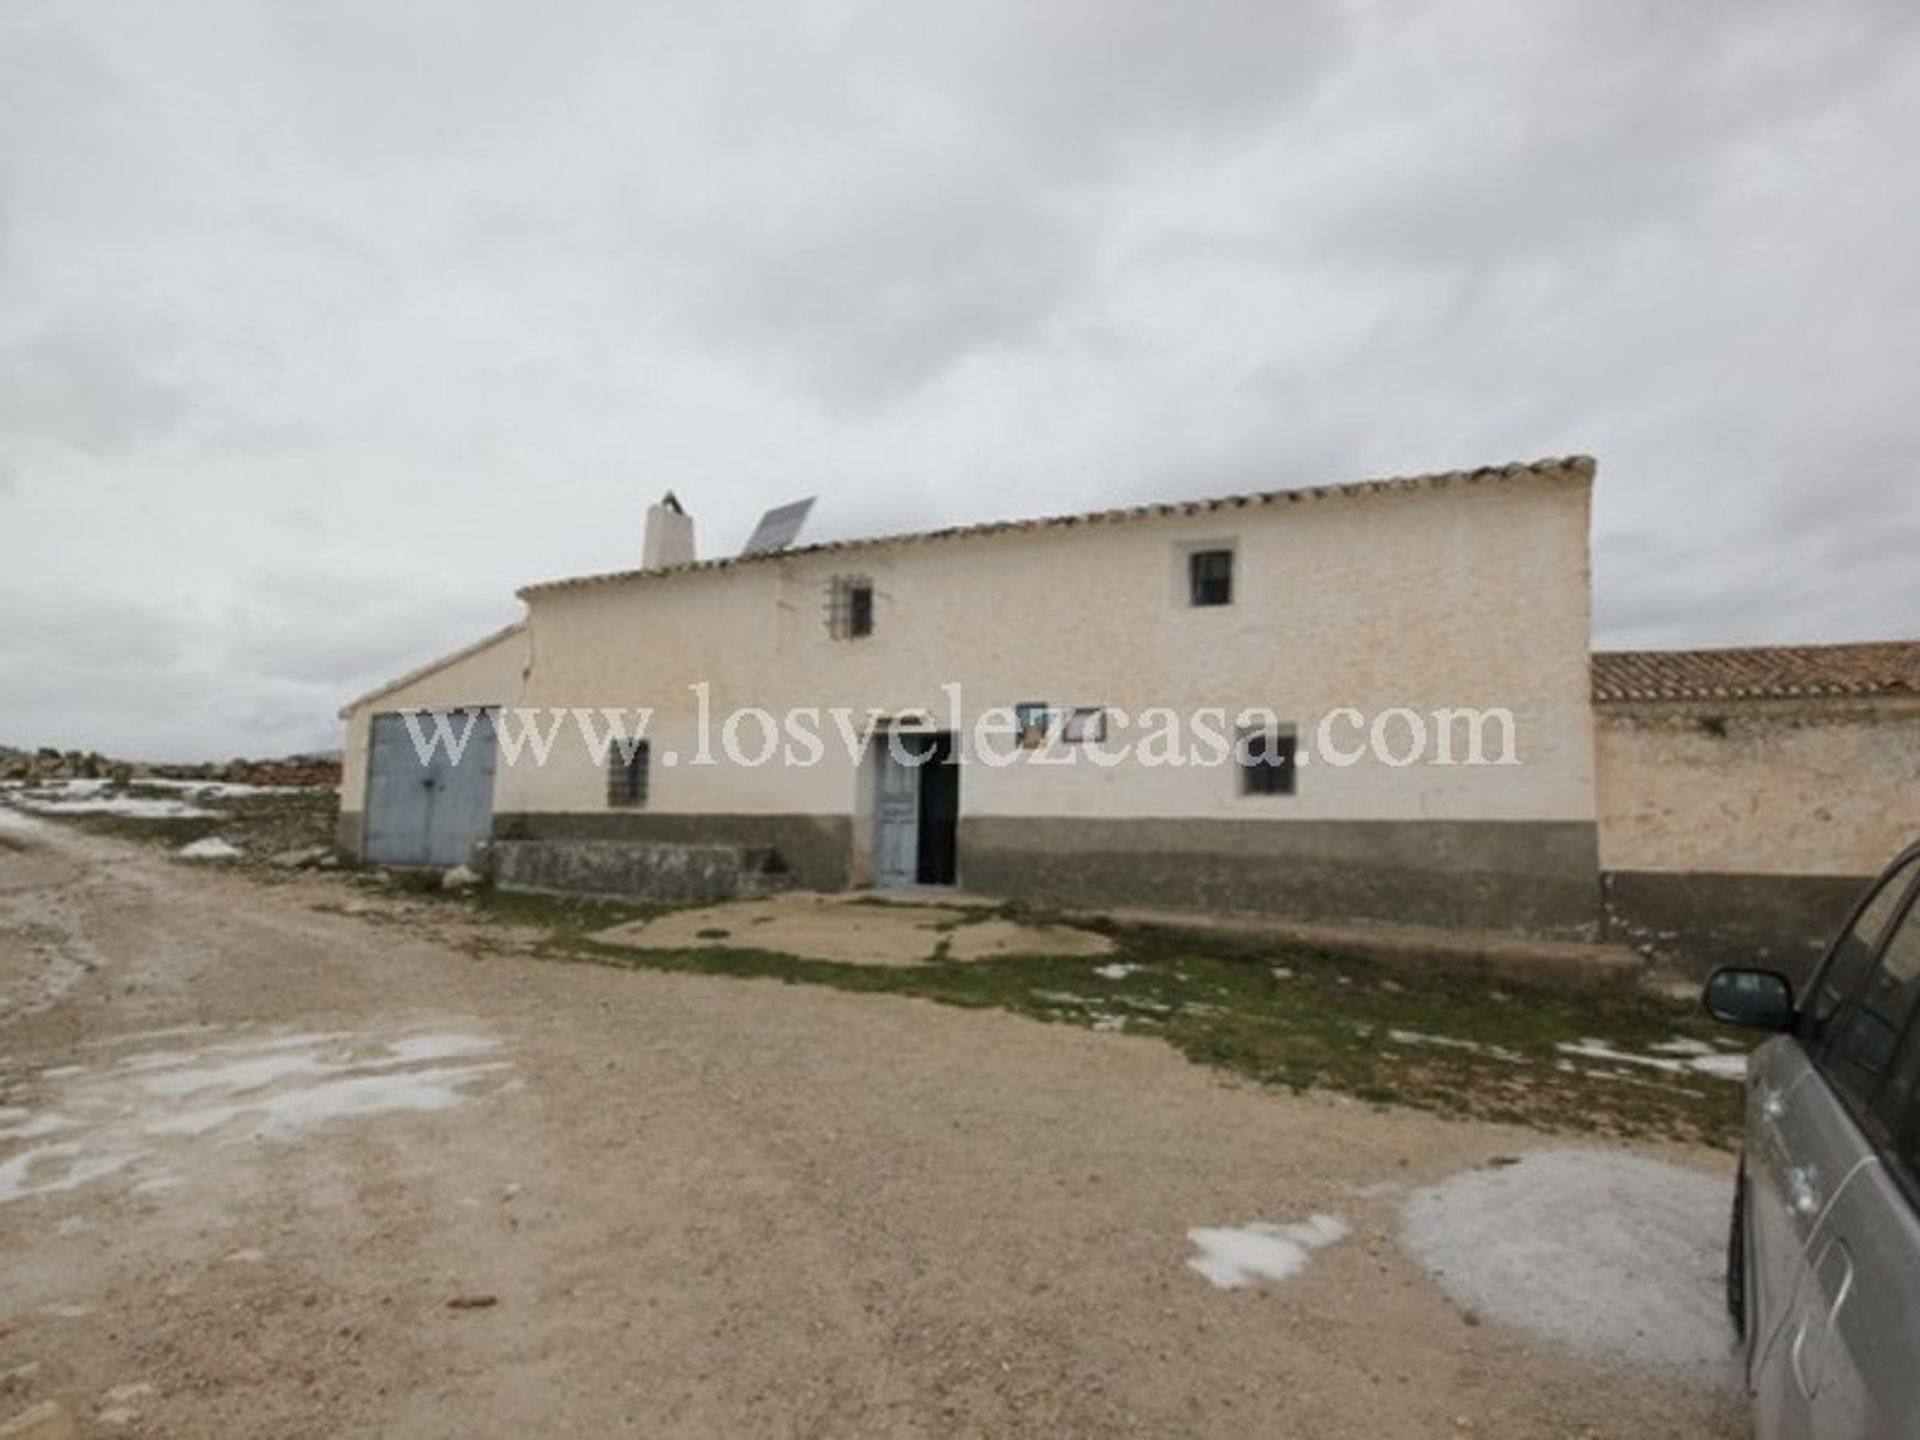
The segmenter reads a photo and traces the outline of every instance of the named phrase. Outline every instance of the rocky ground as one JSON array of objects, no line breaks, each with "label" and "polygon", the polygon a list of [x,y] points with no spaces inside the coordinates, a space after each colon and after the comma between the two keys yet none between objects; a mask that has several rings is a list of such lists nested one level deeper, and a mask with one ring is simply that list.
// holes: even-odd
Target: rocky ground
[{"label": "rocky ground", "polygon": [[[333,1436],[731,1434],[1723,1435],[1740,1430],[1727,1335],[1712,1292],[1727,1156],[1673,1145],[1637,1147],[1653,1182],[1623,1163],[1610,1193],[1541,1132],[1257,1087],[1187,1060],[1162,1041],[881,994],[562,961],[527,927],[412,898],[382,902],[348,879],[312,872],[241,873],[0,811],[0,1419],[42,1401],[64,1407],[85,1434]],[[1444,1218],[1482,1175],[1558,1229],[1527,1265]],[[1543,1205],[1562,1171],[1579,1189]]]}]

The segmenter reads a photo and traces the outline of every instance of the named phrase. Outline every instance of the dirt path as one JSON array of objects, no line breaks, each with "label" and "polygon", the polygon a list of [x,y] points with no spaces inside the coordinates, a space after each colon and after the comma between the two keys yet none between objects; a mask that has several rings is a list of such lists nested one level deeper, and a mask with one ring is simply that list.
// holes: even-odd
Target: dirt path
[{"label": "dirt path", "polygon": [[[1399,1204],[1407,1189],[1543,1143],[1539,1136],[1325,1098],[1264,1094],[1187,1063],[1158,1042],[838,991],[469,955],[433,936],[347,914],[321,882],[272,889],[45,825],[0,834],[0,1420],[43,1398],[63,1402],[91,1435],[1081,1434],[1655,1436],[1738,1433],[1725,1386],[1692,1373],[1603,1365],[1460,1312],[1399,1248]],[[1299,1222],[1320,1213],[1352,1227],[1279,1285],[1220,1290],[1190,1267],[1190,1227]]]}]

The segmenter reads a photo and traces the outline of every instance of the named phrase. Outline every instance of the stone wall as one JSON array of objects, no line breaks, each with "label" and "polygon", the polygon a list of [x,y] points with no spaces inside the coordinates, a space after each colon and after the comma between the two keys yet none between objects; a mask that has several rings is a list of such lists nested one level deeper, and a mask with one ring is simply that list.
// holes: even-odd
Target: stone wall
[{"label": "stone wall", "polygon": [[1854,896],[1904,847],[1920,838],[1920,701],[1898,698],[1606,703],[1596,707],[1596,758],[1600,849],[1608,933],[1671,965],[1695,971],[1746,960],[1777,964],[1801,976],[1811,969]]}]

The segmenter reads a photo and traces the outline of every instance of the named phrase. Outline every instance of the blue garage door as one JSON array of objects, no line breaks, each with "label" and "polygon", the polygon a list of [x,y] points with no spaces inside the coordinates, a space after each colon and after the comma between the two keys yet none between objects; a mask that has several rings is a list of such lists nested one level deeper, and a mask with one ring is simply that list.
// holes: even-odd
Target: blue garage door
[{"label": "blue garage door", "polygon": [[377,715],[372,722],[366,817],[365,858],[379,864],[452,866],[466,861],[474,844],[486,838],[491,824],[495,753],[494,729],[485,710],[460,709],[416,715],[414,724],[422,737],[435,742],[424,760],[403,714]]}]

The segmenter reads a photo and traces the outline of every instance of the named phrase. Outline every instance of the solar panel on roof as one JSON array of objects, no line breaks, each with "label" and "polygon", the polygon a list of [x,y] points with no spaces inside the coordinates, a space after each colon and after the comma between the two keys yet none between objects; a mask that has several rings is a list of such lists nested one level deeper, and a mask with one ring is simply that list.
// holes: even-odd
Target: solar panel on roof
[{"label": "solar panel on roof", "polygon": [[788,548],[798,536],[816,497],[807,497],[769,510],[762,516],[741,552],[742,555],[773,552]]}]

